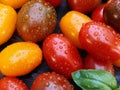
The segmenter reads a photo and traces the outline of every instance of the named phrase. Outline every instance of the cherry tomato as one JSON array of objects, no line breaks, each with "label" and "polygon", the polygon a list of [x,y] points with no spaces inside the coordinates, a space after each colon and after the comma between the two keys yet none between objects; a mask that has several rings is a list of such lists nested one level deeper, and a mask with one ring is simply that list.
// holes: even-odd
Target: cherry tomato
[{"label": "cherry tomato", "polygon": [[0,45],[6,43],[12,36],[15,30],[15,27],[17,19],[17,14],[15,10],[11,7],[7,5],[1,4],[0,5]]},{"label": "cherry tomato", "polygon": [[103,11],[105,6],[105,4],[103,4],[99,6],[92,12],[92,17],[91,15],[92,20],[101,22],[105,23],[103,15]]},{"label": "cherry tomato", "polygon": [[39,65],[41,64],[42,60],[42,53],[41,49],[37,44],[30,42],[15,42],[17,43],[13,43],[4,48],[0,53],[0,70],[3,75],[10,76],[21,76],[25,75],[29,73],[33,70]]},{"label": "cherry tomato", "polygon": [[105,70],[109,72],[114,75],[114,70],[113,66],[111,62],[106,60],[101,60],[93,58],[91,55],[87,55],[84,60],[84,63],[83,64],[85,69],[96,69]]},{"label": "cherry tomato", "polygon": [[116,32],[115,33],[114,29],[107,25],[103,23],[99,22],[92,21],[94,22],[89,22],[83,25],[80,31],[79,36],[80,41],[83,48],[93,56],[97,58],[98,56],[101,59],[109,60],[113,62],[119,59],[120,59],[120,42]]},{"label": "cherry tomato", "polygon": [[80,54],[75,46],[64,36],[62,35],[64,34],[52,34],[48,36],[43,43],[43,54],[46,61],[51,69],[56,72],[63,75],[67,78],[71,78],[71,74],[72,72],[82,68],[82,60]]},{"label": "cherry tomato", "polygon": [[44,0],[46,1],[53,5],[55,7],[56,7],[61,4],[62,0]]},{"label": "cherry tomato", "polygon": [[70,40],[71,40],[74,45],[79,48],[82,48],[78,38],[80,29],[82,25],[83,24],[88,22],[92,20],[86,15],[77,11],[70,11],[68,12],[61,18],[60,23],[60,28],[63,34]]},{"label": "cherry tomato", "polygon": [[8,5],[14,8],[15,9],[21,8],[22,6],[23,5],[30,0],[0,0],[0,3],[2,3],[6,5]]},{"label": "cherry tomato", "polygon": [[74,10],[84,13],[88,13],[92,11],[100,4],[102,0],[67,0],[68,2],[69,7]]},{"label": "cherry tomato", "polygon": [[73,89],[73,85],[71,85],[67,79],[65,77],[54,72],[45,72],[47,73],[40,74],[37,76],[33,82],[30,90],[75,90]]},{"label": "cherry tomato", "polygon": [[0,90],[28,90],[28,88],[25,83],[21,80],[17,79],[19,78],[11,77],[4,77],[0,79]]},{"label": "cherry tomato", "polygon": [[23,5],[21,9],[20,9],[18,13],[17,28],[18,33],[23,40],[28,41],[38,42],[42,40],[47,37],[47,36],[53,32],[56,26],[56,18],[57,20],[56,15],[57,17],[56,12],[53,6],[47,2],[43,0],[31,0],[29,1]]}]

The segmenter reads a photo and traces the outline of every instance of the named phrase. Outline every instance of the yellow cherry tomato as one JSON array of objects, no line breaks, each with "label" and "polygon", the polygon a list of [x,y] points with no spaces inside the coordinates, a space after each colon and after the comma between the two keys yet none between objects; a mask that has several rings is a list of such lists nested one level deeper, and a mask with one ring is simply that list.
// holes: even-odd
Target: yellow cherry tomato
[{"label": "yellow cherry tomato", "polygon": [[26,3],[26,2],[30,0],[0,0],[0,3],[2,3],[6,5],[8,5],[14,8],[15,9],[22,7],[22,5]]},{"label": "yellow cherry tomato", "polygon": [[79,48],[82,48],[79,40],[78,37],[80,30],[80,29],[82,26],[82,24],[86,23],[92,20],[86,15],[77,11],[70,11],[68,12],[61,18],[60,23],[60,28],[62,32],[68,39],[72,41],[75,46]]},{"label": "yellow cherry tomato", "polygon": [[40,47],[36,44],[31,42],[15,42],[17,43],[12,43],[14,44],[9,45],[2,50],[0,54],[0,70],[3,75],[10,76],[20,76],[25,75],[32,71],[34,69],[39,65],[41,64],[42,58],[42,51]]},{"label": "yellow cherry tomato", "polygon": [[7,5],[1,4],[0,5],[0,45],[6,42],[10,39],[13,34],[15,30],[17,18],[17,14],[15,10],[11,7]]}]

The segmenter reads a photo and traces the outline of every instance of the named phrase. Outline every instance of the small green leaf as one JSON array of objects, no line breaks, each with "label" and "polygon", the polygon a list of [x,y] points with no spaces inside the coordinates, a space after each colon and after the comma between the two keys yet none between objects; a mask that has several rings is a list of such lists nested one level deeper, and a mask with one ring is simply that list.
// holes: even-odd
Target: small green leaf
[{"label": "small green leaf", "polygon": [[113,90],[113,89],[117,88],[117,82],[114,76],[110,73],[104,70],[92,70],[88,69],[90,70],[80,70],[72,73],[72,77],[75,83],[79,86],[84,90]]},{"label": "small green leaf", "polygon": [[113,89],[116,90],[120,90],[120,88],[116,88],[118,89]]}]

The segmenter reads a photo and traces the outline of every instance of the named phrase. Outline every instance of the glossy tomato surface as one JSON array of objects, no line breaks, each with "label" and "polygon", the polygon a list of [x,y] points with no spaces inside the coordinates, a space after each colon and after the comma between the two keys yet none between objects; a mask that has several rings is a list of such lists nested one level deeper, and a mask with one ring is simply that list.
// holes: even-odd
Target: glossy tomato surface
[{"label": "glossy tomato surface", "polygon": [[[25,82],[29,89],[30,90],[30,85],[31,87],[32,83],[39,73],[40,74],[41,74],[45,72],[51,71],[51,70],[48,66],[45,60],[43,60],[40,66],[39,66],[34,70],[30,73],[24,76],[18,77]],[[67,3],[66,0],[63,0],[61,4],[57,7],[56,6],[57,16],[58,14],[57,19],[57,25],[55,31],[55,33],[60,33],[61,32],[59,27],[59,23],[60,19],[64,16],[62,15],[66,15],[64,14],[69,11],[69,8]],[[0,46],[0,50],[1,50],[7,46],[8,45],[14,42],[21,41],[23,40],[18,36],[19,35],[15,32],[11,39],[6,43]],[[115,67],[114,66],[115,72],[115,76],[117,80],[119,85],[120,85],[120,69]],[[74,86],[74,90],[83,90],[81,89],[71,80],[69,80],[71,84],[72,83]],[[84,57],[87,53],[83,50],[79,50],[81,54],[82,57],[84,58]],[[40,47],[42,46],[42,42],[37,43],[41,46]],[[1,75],[0,73],[0,77],[3,77],[2,73]],[[107,0],[102,0],[105,1]]]}]

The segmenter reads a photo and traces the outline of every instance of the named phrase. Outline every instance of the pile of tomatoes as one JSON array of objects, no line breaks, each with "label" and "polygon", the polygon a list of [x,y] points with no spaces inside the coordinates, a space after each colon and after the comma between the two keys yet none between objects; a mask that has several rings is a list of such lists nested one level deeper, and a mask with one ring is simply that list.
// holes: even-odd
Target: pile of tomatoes
[{"label": "pile of tomatoes", "polygon": [[80,88],[76,86],[72,79],[71,74],[73,72],[82,69],[99,69],[106,70],[112,74],[116,76],[114,66],[120,68],[120,40],[119,35],[112,26],[108,25],[105,20],[103,14],[103,10],[108,0],[13,0],[15,1],[0,0],[0,70],[1,74],[0,85],[0,90],[33,90],[74,90]]}]

